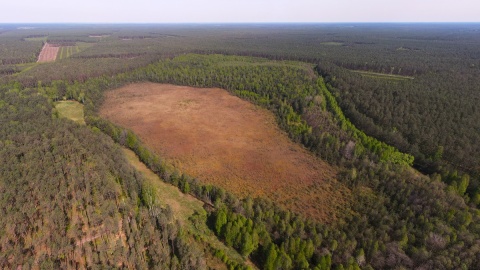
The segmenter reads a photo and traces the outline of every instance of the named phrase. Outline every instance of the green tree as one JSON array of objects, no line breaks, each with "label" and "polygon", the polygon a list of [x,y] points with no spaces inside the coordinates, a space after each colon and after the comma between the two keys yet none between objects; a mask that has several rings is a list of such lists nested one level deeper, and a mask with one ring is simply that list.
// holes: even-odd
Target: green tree
[{"label": "green tree", "polygon": [[464,174],[460,180],[460,181],[458,185],[458,194],[462,196],[464,195],[468,187],[470,180],[470,178],[468,174]]},{"label": "green tree", "polygon": [[240,252],[243,256],[248,256],[256,247],[252,236],[248,233],[243,233],[242,236]]},{"label": "green tree", "polygon": [[265,261],[263,269],[267,270],[271,270],[275,269],[275,264],[278,255],[276,247],[273,243],[270,243],[269,247],[268,247],[265,259]]},{"label": "green tree", "polygon": [[215,231],[217,235],[220,235],[223,227],[226,223],[227,225],[227,217],[226,213],[224,209],[220,209],[218,213],[216,218],[215,225]]}]

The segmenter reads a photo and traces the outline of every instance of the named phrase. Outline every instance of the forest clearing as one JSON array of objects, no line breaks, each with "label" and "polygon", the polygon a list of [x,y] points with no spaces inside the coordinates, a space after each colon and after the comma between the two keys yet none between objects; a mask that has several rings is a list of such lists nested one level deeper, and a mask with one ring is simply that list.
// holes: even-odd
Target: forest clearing
[{"label": "forest clearing", "polygon": [[38,57],[38,58],[37,62],[41,63],[48,62],[52,62],[56,60],[58,52],[60,48],[61,47],[57,46],[47,43],[45,43]]},{"label": "forest clearing", "polygon": [[336,210],[343,204],[346,189],[342,189],[334,180],[336,169],[315,157],[300,146],[291,142],[286,135],[276,126],[274,117],[271,113],[237,97],[232,96],[224,90],[186,87],[162,84],[142,83],[129,85],[106,93],[106,100],[100,111],[102,116],[115,123],[133,130],[147,145],[151,147],[171,164],[206,184],[214,184],[243,197],[249,195],[269,198],[291,209],[301,210],[306,214],[322,220],[334,219]]},{"label": "forest clearing", "polygon": [[76,101],[67,100],[69,101],[64,101],[56,102],[55,107],[60,117],[64,117],[70,119],[75,122],[80,124],[85,125],[84,116],[84,112],[83,105]]}]

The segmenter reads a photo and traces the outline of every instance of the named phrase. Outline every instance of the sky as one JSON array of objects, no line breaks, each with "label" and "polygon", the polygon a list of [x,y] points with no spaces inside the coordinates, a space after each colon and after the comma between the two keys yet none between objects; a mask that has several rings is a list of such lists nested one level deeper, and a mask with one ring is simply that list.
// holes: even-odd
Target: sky
[{"label": "sky", "polygon": [[2,15],[0,19],[0,23],[239,23],[294,22],[440,22],[480,22],[480,0],[397,0],[393,1],[385,0],[248,0],[88,0],[74,1],[52,0],[1,0]]}]

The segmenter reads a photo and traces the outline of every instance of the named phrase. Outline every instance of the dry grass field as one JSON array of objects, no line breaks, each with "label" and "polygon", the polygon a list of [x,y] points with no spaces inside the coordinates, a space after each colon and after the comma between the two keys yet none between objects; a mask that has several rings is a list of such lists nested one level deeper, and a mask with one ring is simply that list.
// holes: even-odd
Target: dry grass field
[{"label": "dry grass field", "polygon": [[221,89],[210,89],[148,83],[139,83],[107,92],[105,102],[100,111],[101,116],[115,123],[132,130],[148,145],[174,166],[206,183],[217,185],[239,196],[259,196],[266,197],[291,209],[326,222],[333,220],[349,196],[347,190],[334,180],[337,170],[314,156],[300,146],[290,141],[286,134],[277,127],[274,117],[270,112],[232,95]]}]

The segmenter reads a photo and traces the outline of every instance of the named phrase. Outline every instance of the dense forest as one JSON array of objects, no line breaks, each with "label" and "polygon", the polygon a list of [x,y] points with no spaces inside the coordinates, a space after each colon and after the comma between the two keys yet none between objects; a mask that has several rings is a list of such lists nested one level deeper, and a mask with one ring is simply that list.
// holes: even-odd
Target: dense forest
[{"label": "dense forest", "polygon": [[52,119],[52,104],[35,90],[3,86],[0,95],[1,148],[0,157],[2,164],[0,190],[1,194],[0,209],[2,217],[0,235],[0,266],[4,269],[21,267],[46,269],[73,268],[89,268],[95,265],[132,268],[205,268],[203,251],[180,233],[182,229],[174,221],[171,209],[147,202],[142,177],[131,168],[112,141],[104,135],[64,119]]},{"label": "dense forest", "polygon": [[[211,256],[226,268],[297,269],[463,269],[473,269],[480,264],[480,217],[477,207],[480,202],[478,140],[480,130],[476,121],[478,94],[478,51],[474,51],[476,25],[448,26],[419,26],[413,30],[406,26],[357,26],[361,30],[335,25],[301,26],[293,25],[284,30],[270,26],[230,26],[231,33],[225,34],[223,27],[161,26],[86,29],[74,26],[18,31],[13,28],[0,34],[1,45],[8,49],[2,59],[24,59],[16,63],[3,61],[0,97],[1,192],[0,267],[5,268],[91,268],[96,265],[125,268],[192,269],[214,268]],[[239,198],[218,187],[200,184],[195,178],[167,165],[133,133],[98,117],[97,111],[103,100],[103,92],[129,83],[146,81],[203,87],[220,87],[273,112],[279,125],[293,140],[340,169],[337,179],[351,191],[353,198],[334,223],[329,224],[279,206],[263,198]],[[156,194],[120,152],[119,144],[132,149],[147,166],[165,181],[203,201],[208,213],[207,217],[192,216],[190,222],[196,226],[204,224],[225,244],[253,263],[238,263],[222,250],[206,248],[205,239],[190,233],[175,218],[170,207],[156,203]],[[70,57],[46,64],[28,64],[41,47],[43,39],[79,48]],[[86,127],[59,117],[53,102],[65,99],[76,100],[85,105]],[[11,42],[22,44],[15,53]]]}]

